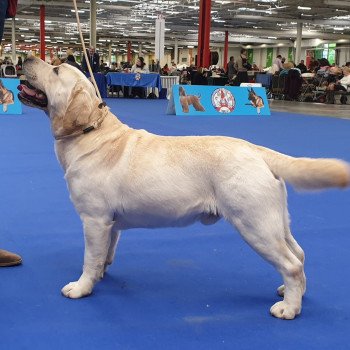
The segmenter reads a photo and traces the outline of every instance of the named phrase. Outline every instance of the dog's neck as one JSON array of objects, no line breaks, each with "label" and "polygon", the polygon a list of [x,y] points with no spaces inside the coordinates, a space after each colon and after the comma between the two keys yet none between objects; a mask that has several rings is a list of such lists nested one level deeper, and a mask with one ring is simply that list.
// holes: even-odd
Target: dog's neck
[{"label": "dog's neck", "polygon": [[95,119],[91,118],[91,122],[87,125],[72,129],[68,129],[66,132],[62,132],[56,133],[55,129],[54,132],[54,138],[57,140],[69,139],[89,133],[100,128],[105,119],[109,112],[109,110],[106,106],[105,102],[101,102],[98,106],[98,113],[94,110],[91,112],[90,116],[95,114],[100,114],[100,116],[99,117]]}]

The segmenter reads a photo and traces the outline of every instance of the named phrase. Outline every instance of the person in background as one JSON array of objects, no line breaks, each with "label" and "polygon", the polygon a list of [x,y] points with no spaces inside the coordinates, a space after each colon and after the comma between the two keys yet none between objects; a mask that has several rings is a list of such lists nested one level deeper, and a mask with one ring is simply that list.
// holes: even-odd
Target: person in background
[{"label": "person in background", "polygon": [[[133,65],[131,69],[131,73],[149,73],[149,71],[145,64],[144,59],[143,57],[138,57],[135,64]],[[142,87],[133,87],[131,93],[130,97],[133,98],[137,96],[141,98],[145,98],[146,96],[146,89]]]},{"label": "person in background", "polygon": [[227,64],[227,74],[229,82],[231,80],[232,80],[235,75],[236,75],[237,71],[235,67],[234,56],[231,56],[229,62]]},{"label": "person in background", "polygon": [[168,64],[165,64],[163,68],[161,70],[161,75],[166,76],[168,76],[170,72],[170,70],[168,66]]},{"label": "person in background", "polygon": [[131,71],[133,73],[149,73],[149,71],[144,62],[144,58],[142,57],[138,57],[135,64],[132,66]]},{"label": "person in background", "polygon": [[[5,267],[14,266],[18,265],[22,263],[22,258],[18,255],[5,250],[0,249],[0,267]],[[8,3],[7,0],[6,0],[1,3],[0,10],[0,46],[2,41],[3,35],[4,25],[7,7]]]},{"label": "person in background", "polygon": [[254,71],[255,71],[259,72],[260,70],[260,68],[254,63],[253,62],[252,69]]},{"label": "person in background", "polygon": [[118,71],[117,67],[117,63],[116,62],[112,62],[114,63],[111,63],[111,65],[109,69],[109,72],[116,72]]},{"label": "person in background", "polygon": [[73,54],[69,54],[71,55],[68,55],[66,59],[66,63],[69,64],[78,69],[81,71],[82,71],[82,70],[81,66],[77,63]]},{"label": "person in background", "polygon": [[60,58],[56,56],[52,59],[51,64],[51,65],[56,66],[60,66],[58,65],[62,64],[62,62]]},{"label": "person in background", "polygon": [[16,67],[17,70],[22,70],[23,63],[22,58],[21,56],[18,56],[18,59]]},{"label": "person in background", "polygon": [[[334,96],[336,91],[344,91],[346,92],[350,86],[350,68],[348,67],[343,67],[342,71],[343,73],[343,78],[339,80],[335,83],[331,83],[327,86],[326,93],[326,103],[330,104],[334,104],[335,100]],[[346,104],[348,98],[344,95],[342,95],[340,101],[342,104]]]},{"label": "person in background", "polygon": [[301,72],[301,74],[305,73],[307,72],[307,68],[305,64],[304,65],[304,60],[301,60],[299,64],[298,63],[297,68],[299,68]]},{"label": "person in background", "polygon": [[276,71],[280,72],[283,68],[282,57],[281,55],[277,55],[277,57],[273,60],[272,65],[276,65]]},{"label": "person in background", "polygon": [[236,65],[237,71],[246,71],[251,69],[251,66],[248,61],[247,56],[247,52],[245,49],[241,49],[239,58],[237,60]]},{"label": "person in background", "polygon": [[[93,73],[97,73],[99,71],[100,63],[99,53],[95,52],[95,48],[92,46],[91,45],[88,51],[87,49],[87,54],[91,68]],[[88,73],[88,68],[86,60],[84,54],[82,61],[82,71]]]},{"label": "person in background", "polygon": [[284,63],[283,66],[283,70],[280,71],[279,76],[287,76],[290,69],[293,69],[295,67],[294,63],[289,61],[289,62]]}]

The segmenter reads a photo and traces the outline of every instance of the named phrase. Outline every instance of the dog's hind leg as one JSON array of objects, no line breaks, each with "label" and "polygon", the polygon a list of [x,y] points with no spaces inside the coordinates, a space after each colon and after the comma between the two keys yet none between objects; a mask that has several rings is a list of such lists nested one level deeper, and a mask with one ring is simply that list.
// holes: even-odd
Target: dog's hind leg
[{"label": "dog's hind leg", "polygon": [[109,247],[107,257],[104,268],[104,271],[107,271],[108,266],[112,264],[114,260],[115,256],[116,249],[121,235],[121,231],[114,228],[112,228],[111,233],[111,238]]},{"label": "dog's hind leg", "polygon": [[[236,190],[233,198],[228,198],[220,191],[221,196],[219,210],[238,230],[246,242],[259,254],[276,268],[281,274],[283,278],[285,288],[283,301],[278,302],[271,307],[270,311],[273,316],[284,319],[292,319],[301,312],[302,295],[304,287],[304,277],[303,264],[290,249],[285,238],[284,215],[284,207],[283,194],[280,187],[280,181],[266,174],[260,173],[259,181],[250,180],[248,175],[244,186]],[[228,188],[225,193],[229,193]],[[233,199],[235,203],[230,203]]]},{"label": "dog's hind leg", "polygon": [[[304,266],[305,259],[305,255],[303,250],[297,242],[293,236],[290,229],[290,221],[288,209],[287,197],[287,193],[285,185],[283,181],[281,181],[281,186],[284,196],[284,201],[285,205],[284,212],[284,226],[286,243],[291,251],[299,260],[302,264]],[[281,285],[277,290],[278,294],[283,297],[284,295],[284,289],[285,289],[284,285]],[[305,294],[306,288],[306,280],[305,273],[303,273],[303,295]]]},{"label": "dog's hind leg", "polygon": [[62,290],[63,295],[70,298],[80,298],[91,294],[93,288],[97,281],[101,279],[103,275],[106,260],[111,241],[111,233],[113,222],[109,223],[100,218],[84,218],[83,221],[85,240],[85,248],[83,272],[78,281],[72,282],[66,285]]}]

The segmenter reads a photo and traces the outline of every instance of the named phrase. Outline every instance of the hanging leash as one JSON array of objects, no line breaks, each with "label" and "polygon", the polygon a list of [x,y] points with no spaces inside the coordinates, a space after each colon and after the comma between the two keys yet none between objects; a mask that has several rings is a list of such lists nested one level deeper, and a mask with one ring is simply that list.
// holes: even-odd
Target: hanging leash
[{"label": "hanging leash", "polygon": [[98,87],[91,68],[90,61],[87,55],[86,49],[82,32],[81,27],[80,20],[78,12],[76,0],[73,0],[75,11],[77,23],[81,43],[83,48],[83,52],[91,79],[96,91],[98,97],[101,102],[98,106],[101,110],[104,107],[106,107],[106,103],[102,100]]}]

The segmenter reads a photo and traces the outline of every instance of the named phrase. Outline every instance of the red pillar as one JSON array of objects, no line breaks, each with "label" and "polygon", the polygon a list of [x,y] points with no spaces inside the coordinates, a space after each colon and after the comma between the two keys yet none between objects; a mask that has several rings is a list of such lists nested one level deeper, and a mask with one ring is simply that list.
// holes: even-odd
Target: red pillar
[{"label": "red pillar", "polygon": [[45,5],[40,5],[40,58],[45,61]]},{"label": "red pillar", "polygon": [[224,51],[223,68],[226,70],[227,65],[228,61],[228,31],[225,31],[225,38]]},{"label": "red pillar", "polygon": [[210,52],[209,48],[210,38],[211,16],[211,0],[200,0],[199,26],[198,37],[197,63],[198,68],[199,66],[208,68],[210,65]]},{"label": "red pillar", "polygon": [[132,60],[131,46],[131,42],[129,41],[128,41],[127,46],[127,60],[129,63],[133,63],[131,62]]}]

